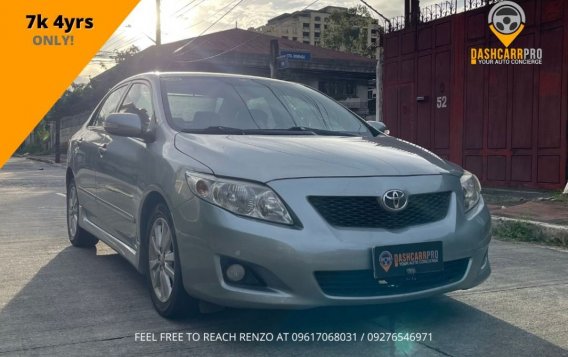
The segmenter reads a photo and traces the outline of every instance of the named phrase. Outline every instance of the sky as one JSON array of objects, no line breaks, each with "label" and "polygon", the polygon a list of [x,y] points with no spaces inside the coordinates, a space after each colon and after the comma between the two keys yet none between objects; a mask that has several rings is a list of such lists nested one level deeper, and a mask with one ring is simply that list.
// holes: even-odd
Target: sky
[{"label": "sky", "polygon": [[[358,0],[339,1],[321,0],[290,0],[272,1],[250,0],[161,0],[162,44],[196,36],[220,31],[236,27],[246,29],[250,27],[257,27],[266,24],[267,20],[283,13],[301,10],[307,6],[311,9],[318,9],[331,5],[336,6],[351,7],[362,3]],[[135,44],[139,49],[144,49],[154,44],[156,17],[156,0],[141,0],[136,7],[109,39],[98,54],[81,73],[75,82],[87,82],[89,78],[95,76],[104,70],[103,65],[110,67],[115,63],[109,56],[113,51],[125,49]],[[402,15],[404,0],[366,0],[369,4],[389,18]],[[211,25],[227,12],[229,13],[216,24],[208,29]]]}]

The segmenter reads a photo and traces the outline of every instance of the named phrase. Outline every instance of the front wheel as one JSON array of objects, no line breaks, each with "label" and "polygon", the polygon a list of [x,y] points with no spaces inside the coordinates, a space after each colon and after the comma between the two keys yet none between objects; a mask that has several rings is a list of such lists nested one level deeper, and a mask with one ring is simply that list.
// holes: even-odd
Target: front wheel
[{"label": "front wheel", "polygon": [[147,238],[147,277],[151,298],[154,306],[160,315],[167,318],[173,318],[196,314],[198,310],[198,305],[196,300],[188,296],[184,289],[181,274],[180,262],[178,253],[174,227],[171,218],[170,212],[164,204],[158,204],[155,208],[148,225]]},{"label": "front wheel", "polygon": [[69,239],[72,245],[78,247],[93,247],[98,243],[98,239],[80,227],[79,222],[79,203],[75,181],[71,181],[67,188],[67,223]]}]

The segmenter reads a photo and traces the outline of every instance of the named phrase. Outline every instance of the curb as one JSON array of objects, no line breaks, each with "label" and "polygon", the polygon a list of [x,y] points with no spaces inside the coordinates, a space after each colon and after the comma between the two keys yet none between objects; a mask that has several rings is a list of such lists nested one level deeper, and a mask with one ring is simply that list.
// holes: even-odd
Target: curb
[{"label": "curb", "polygon": [[64,167],[64,163],[55,163],[55,161],[50,159],[40,157],[25,155],[13,155],[22,158],[28,159],[29,160],[36,161],[44,163],[61,167]]},{"label": "curb", "polygon": [[497,216],[492,216],[493,232],[494,236],[498,237],[507,238],[520,241],[537,242],[557,246],[568,247],[568,226],[547,223],[529,220]]},{"label": "curb", "polygon": [[26,159],[36,161],[45,163],[50,164],[55,164],[55,162],[53,160],[41,158],[36,157],[32,157],[28,156],[29,157],[25,157]]}]

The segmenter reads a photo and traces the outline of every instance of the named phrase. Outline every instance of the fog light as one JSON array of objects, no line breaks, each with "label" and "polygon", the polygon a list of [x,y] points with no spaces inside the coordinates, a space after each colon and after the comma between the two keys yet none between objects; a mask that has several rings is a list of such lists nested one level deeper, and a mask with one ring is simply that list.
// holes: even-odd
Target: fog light
[{"label": "fog light", "polygon": [[238,264],[233,264],[228,267],[226,271],[226,275],[228,279],[234,282],[237,282],[241,281],[244,277],[246,272],[244,267],[242,265]]},{"label": "fog light", "polygon": [[482,270],[483,270],[487,267],[488,263],[488,252],[486,252],[483,259],[482,264],[480,268]]}]

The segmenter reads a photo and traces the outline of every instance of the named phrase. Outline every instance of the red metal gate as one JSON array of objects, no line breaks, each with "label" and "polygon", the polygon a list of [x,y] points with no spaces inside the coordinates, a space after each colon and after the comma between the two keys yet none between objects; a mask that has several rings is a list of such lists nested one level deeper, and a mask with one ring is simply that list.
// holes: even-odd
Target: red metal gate
[{"label": "red metal gate", "polygon": [[385,50],[383,114],[385,122],[394,135],[421,145],[477,174],[485,184],[492,186],[547,188],[562,188],[566,183],[568,100],[568,2],[561,0],[519,1],[526,14],[527,26],[511,46],[543,48],[543,65],[473,65],[469,63],[470,47],[503,47],[487,26],[489,6],[454,15],[388,34],[385,39]]}]

